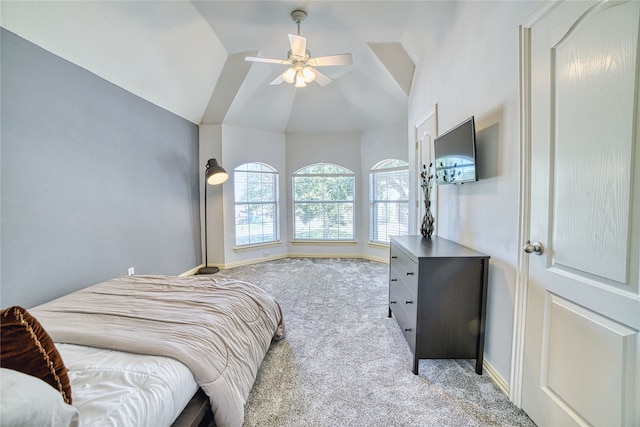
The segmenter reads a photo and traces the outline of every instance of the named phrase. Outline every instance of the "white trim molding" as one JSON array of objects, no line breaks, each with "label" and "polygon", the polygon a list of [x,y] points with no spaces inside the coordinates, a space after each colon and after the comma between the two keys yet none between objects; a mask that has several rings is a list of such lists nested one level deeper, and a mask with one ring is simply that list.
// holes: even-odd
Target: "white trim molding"
[{"label": "white trim molding", "polygon": [[494,368],[485,358],[483,361],[483,367],[484,371],[493,381],[507,397],[510,395],[510,388],[509,384]]},{"label": "white trim molding", "polygon": [[236,253],[249,251],[262,249],[281,246],[282,242],[279,240],[277,241],[264,243],[248,245],[244,246],[238,246],[233,249]]},{"label": "white trim molding", "polygon": [[293,245],[302,245],[325,246],[355,246],[358,242],[354,240],[337,240],[333,241],[329,240],[292,240],[290,243]]},{"label": "white trim molding", "polygon": [[[414,138],[413,142],[414,146],[413,152],[414,158],[414,166],[413,171],[410,170],[410,182],[419,182],[420,174],[422,170],[422,165],[423,149],[422,142],[424,135],[418,135],[419,128],[430,119],[434,119],[433,133],[432,137],[435,138],[438,134],[438,105],[436,102],[433,107],[428,110],[421,118],[414,123],[413,130]],[[414,198],[415,203],[410,208],[411,212],[413,208],[414,216],[413,226],[414,228],[413,233],[419,233],[423,214],[421,201],[423,200],[422,191],[419,185],[415,185]],[[437,209],[437,191],[435,191],[434,209]],[[431,148],[429,152],[432,157]],[[436,225],[436,235],[437,233],[437,223]],[[411,172],[414,172],[412,177]]]},{"label": "white trim molding", "polygon": [[[561,3],[557,1],[546,1],[519,27],[519,94],[520,116],[520,156],[518,248],[522,248],[528,238],[530,231],[531,143],[531,28]],[[529,265],[529,259],[520,249],[518,252],[514,303],[513,332],[510,377],[508,392],[509,399],[520,409],[522,405],[522,382],[524,358],[524,346],[527,300]]]},{"label": "white trim molding", "polygon": [[184,277],[191,276],[196,274],[200,268],[204,267],[204,264],[201,264],[189,270],[178,275],[178,277]]}]

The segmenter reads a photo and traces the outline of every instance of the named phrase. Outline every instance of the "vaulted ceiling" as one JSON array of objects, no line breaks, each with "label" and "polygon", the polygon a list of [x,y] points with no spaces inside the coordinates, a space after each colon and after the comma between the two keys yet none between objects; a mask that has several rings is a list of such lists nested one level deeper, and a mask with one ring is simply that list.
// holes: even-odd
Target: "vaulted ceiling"
[{"label": "vaulted ceiling", "polygon": [[[415,64],[419,61],[427,40],[438,22],[438,15],[445,16],[454,3],[417,1],[158,1],[15,2],[3,0],[0,7],[3,27],[137,95],[194,123],[216,124],[223,123],[277,132],[298,133],[366,131],[406,121],[407,100]],[[244,60],[246,55],[286,59],[289,48],[288,34],[296,34],[297,28],[290,15],[294,9],[304,9],[309,17],[301,24],[300,35],[307,37],[307,46],[313,57],[344,53],[352,53],[353,65],[320,68],[322,72],[334,81],[323,87],[311,82],[306,88],[295,88],[292,84],[268,85],[287,67],[279,64],[251,63]]]}]

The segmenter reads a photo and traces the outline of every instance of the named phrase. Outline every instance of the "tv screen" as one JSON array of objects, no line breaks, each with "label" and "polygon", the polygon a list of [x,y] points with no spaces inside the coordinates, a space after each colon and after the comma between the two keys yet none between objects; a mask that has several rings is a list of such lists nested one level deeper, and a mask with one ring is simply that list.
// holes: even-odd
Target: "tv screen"
[{"label": "tv screen", "polygon": [[443,134],[434,139],[435,170],[436,184],[455,184],[474,181],[478,180],[476,169],[476,148],[474,116],[473,116],[460,124]]}]

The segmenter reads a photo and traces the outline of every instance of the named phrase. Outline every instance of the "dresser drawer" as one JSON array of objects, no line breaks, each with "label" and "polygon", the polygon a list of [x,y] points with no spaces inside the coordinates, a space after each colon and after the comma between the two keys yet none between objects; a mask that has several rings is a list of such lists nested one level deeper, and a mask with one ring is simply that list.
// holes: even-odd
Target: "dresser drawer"
[{"label": "dresser drawer", "polygon": [[411,258],[396,246],[391,244],[390,254],[391,258],[390,262],[391,266],[395,269],[399,276],[402,277],[413,293],[417,295],[418,285],[418,262]]},{"label": "dresser drawer", "polygon": [[412,322],[408,317],[402,306],[398,304],[391,305],[393,314],[402,332],[410,347],[412,352],[415,354],[416,344],[416,333],[415,318]]},{"label": "dresser drawer", "polygon": [[393,308],[394,305],[403,307],[404,310],[410,322],[415,325],[417,318],[417,296],[406,283],[396,270],[392,267],[390,270],[390,281],[389,285],[390,293],[390,308]]},{"label": "dresser drawer", "polygon": [[408,321],[415,325],[417,320],[417,304],[414,295],[410,292],[405,284],[401,282],[391,282],[390,287],[390,295],[389,306],[393,311],[395,307],[402,307],[406,314]]}]

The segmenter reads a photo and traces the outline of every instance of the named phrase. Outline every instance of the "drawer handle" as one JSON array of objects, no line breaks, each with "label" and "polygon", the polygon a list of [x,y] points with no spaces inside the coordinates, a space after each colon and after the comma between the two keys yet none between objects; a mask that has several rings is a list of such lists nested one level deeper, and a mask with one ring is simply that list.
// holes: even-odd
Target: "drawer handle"
[{"label": "drawer handle", "polygon": [[405,301],[405,304],[412,304],[415,302],[411,300],[407,300],[409,301]]},{"label": "drawer handle", "polygon": [[394,301],[390,301],[390,304],[395,304],[398,302]]},{"label": "drawer handle", "polygon": [[409,332],[413,330],[410,328],[405,328],[404,330],[405,332]]},{"label": "drawer handle", "polygon": [[391,256],[391,259],[397,259],[397,256]]},{"label": "drawer handle", "polygon": [[394,278],[394,279],[389,280],[392,282],[396,282],[398,280]]},{"label": "drawer handle", "polygon": [[407,272],[406,274],[407,276],[412,275],[414,275],[414,272]]}]

